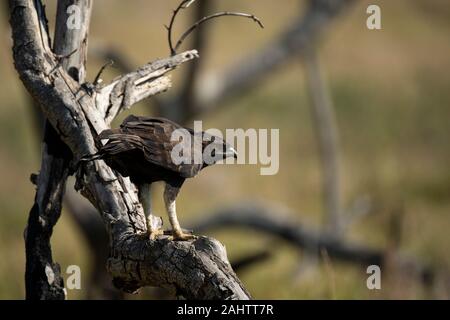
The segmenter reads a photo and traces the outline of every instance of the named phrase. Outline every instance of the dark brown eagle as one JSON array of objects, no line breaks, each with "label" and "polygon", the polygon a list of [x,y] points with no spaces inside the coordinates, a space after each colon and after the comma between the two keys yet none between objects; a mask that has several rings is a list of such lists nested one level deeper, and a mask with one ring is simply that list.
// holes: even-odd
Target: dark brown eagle
[{"label": "dark brown eagle", "polygon": [[[169,119],[138,116],[131,115],[126,118],[118,129],[105,130],[96,138],[101,146],[96,154],[90,157],[89,160],[102,159],[112,168],[125,177],[130,177],[131,181],[139,186],[139,197],[147,217],[147,225],[149,236],[152,240],[163,231],[152,228],[152,216],[150,196],[150,184],[157,181],[165,181],[164,199],[170,223],[173,229],[173,240],[186,240],[194,237],[183,232],[177,218],[175,201],[181,187],[186,179],[195,176],[204,168],[228,157],[237,157],[235,150],[220,138],[203,132],[196,133],[191,129],[182,127]],[[189,163],[174,161],[172,152],[176,146],[180,144],[180,140],[174,139],[173,135],[176,130],[187,133],[194,142],[194,134],[201,134],[200,143],[190,143],[192,154],[203,155],[203,151],[207,148],[212,151],[213,160],[204,161],[202,156],[198,162],[193,160]],[[106,144],[102,145],[102,140],[108,140]]]}]

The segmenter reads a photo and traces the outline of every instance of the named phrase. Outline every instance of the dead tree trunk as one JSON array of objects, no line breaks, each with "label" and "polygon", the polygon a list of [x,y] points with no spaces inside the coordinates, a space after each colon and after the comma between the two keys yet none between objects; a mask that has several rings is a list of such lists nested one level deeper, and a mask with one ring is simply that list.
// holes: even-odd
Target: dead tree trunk
[{"label": "dead tree trunk", "polygon": [[30,212],[27,227],[25,231],[26,263],[25,283],[26,287],[26,299],[33,300],[43,299],[48,300],[60,300],[65,298],[64,285],[63,279],[60,274],[60,266],[53,261],[50,243],[53,228],[60,216],[65,186],[68,175],[68,167],[71,157],[71,152],[64,143],[62,143],[57,134],[47,122],[43,141],[42,160],[41,169],[35,180],[37,190],[35,198],[35,202]]},{"label": "dead tree trunk", "polygon": [[[27,261],[26,270],[26,299],[64,299],[63,282],[58,265],[52,262],[50,239],[53,227],[56,223],[61,213],[66,182],[69,175],[69,165],[72,159],[72,153],[48,121],[46,121],[41,162],[42,166],[36,182],[37,186],[36,201],[31,211],[25,237]],[[55,38],[53,51],[60,59],[62,67],[76,80],[84,82],[85,76],[85,65],[87,54],[87,38],[91,7],[91,0],[64,0],[58,2]],[[72,5],[77,5],[81,10],[85,28],[68,30],[66,22],[68,18],[67,8]],[[36,220],[47,226],[42,228],[40,232],[35,232],[37,227]]]},{"label": "dead tree trunk", "polygon": [[[40,106],[49,123],[71,152],[75,162],[85,155],[94,154],[97,149],[93,139],[102,131],[108,128],[112,120],[123,110],[144,99],[168,89],[172,82],[164,75],[181,64],[197,57],[197,51],[189,51],[144,65],[137,71],[118,77],[110,84],[96,88],[85,85],[80,76],[80,68],[76,73],[72,67],[80,66],[79,61],[73,65],[61,60],[65,58],[55,53],[51,48],[44,8],[40,0],[10,0],[11,24],[13,35],[13,56],[16,68],[25,87]],[[146,232],[145,216],[137,197],[137,189],[130,181],[114,172],[101,159],[87,164],[77,178],[77,186],[84,196],[90,200],[100,213],[109,233],[111,252],[107,267],[116,286],[127,292],[133,292],[143,286],[149,285],[167,288],[187,298],[204,299],[250,299],[249,294],[233,271],[228,261],[224,247],[217,240],[201,237],[194,241],[175,242],[164,239],[150,241],[143,236]],[[46,171],[52,163],[45,157],[37,184],[44,187],[38,188],[37,203],[33,208],[27,233],[28,248],[39,248],[43,245],[45,254],[27,262],[28,270],[35,271],[36,278],[30,277],[30,286],[36,287],[35,291],[43,293],[32,297],[44,299],[64,297],[61,280],[57,267],[52,261],[49,241],[52,229],[59,216],[65,183],[46,181],[45,177],[54,177]],[[86,34],[82,44],[78,43],[78,55],[84,54],[84,46],[87,42],[88,19],[84,19],[82,29]],[[90,1],[74,1],[77,5],[90,4]],[[61,1],[60,6],[69,2]]]}]

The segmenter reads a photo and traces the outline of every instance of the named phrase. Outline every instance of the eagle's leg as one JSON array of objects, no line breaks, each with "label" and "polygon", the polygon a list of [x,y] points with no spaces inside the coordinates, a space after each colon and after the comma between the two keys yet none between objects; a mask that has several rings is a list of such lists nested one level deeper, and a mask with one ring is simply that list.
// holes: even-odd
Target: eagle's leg
[{"label": "eagle's leg", "polygon": [[173,240],[188,240],[197,238],[193,235],[184,233],[179,223],[176,212],[176,198],[179,192],[182,182],[180,183],[166,183],[164,194],[164,199],[170,223],[173,229]]},{"label": "eagle's leg", "polygon": [[143,207],[145,216],[146,216],[147,230],[149,238],[153,240],[159,235],[163,234],[163,230],[155,226],[155,223],[156,217],[152,215],[151,202],[151,194],[150,190],[151,188],[151,184],[141,184],[139,187],[139,199]]}]

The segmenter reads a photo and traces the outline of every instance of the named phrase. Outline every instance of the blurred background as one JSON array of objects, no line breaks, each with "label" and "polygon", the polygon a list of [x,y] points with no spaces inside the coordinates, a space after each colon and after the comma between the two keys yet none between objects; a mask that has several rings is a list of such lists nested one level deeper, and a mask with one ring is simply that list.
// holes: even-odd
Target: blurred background
[{"label": "blurred background", "polygon": [[[214,166],[186,183],[178,199],[179,217],[183,226],[205,219],[219,209],[250,201],[260,204],[269,203],[284,212],[283,221],[318,235],[332,233],[328,223],[334,203],[342,228],[332,239],[379,252],[386,258],[382,267],[382,290],[369,290],[366,285],[366,262],[329,255],[326,248],[311,250],[270,232],[237,226],[226,226],[202,231],[225,244],[231,262],[242,262],[249,256],[253,261],[236,271],[254,298],[264,299],[448,299],[450,295],[449,273],[450,269],[450,122],[450,2],[442,0],[351,1],[331,18],[326,15],[319,22],[325,25],[309,49],[286,55],[286,61],[254,80],[239,93],[216,101],[213,110],[196,114],[191,118],[204,121],[204,128],[280,128],[280,170],[276,176],[261,176],[257,165]],[[3,4],[0,22],[0,142],[0,299],[24,299],[25,256],[23,233],[36,190],[28,177],[40,167],[40,133],[36,112],[13,67],[7,9]],[[202,27],[204,38],[200,49],[187,40],[182,49],[198,48],[201,56],[195,84],[205,91],[212,90],[216,78],[240,64],[244,66],[253,60],[246,60],[272,44],[293,25],[302,22],[315,7],[308,1],[289,0],[277,1],[206,0],[205,13],[228,10],[254,13],[265,23],[265,30],[245,19],[225,17]],[[109,69],[102,78],[107,82],[127,68],[135,68],[149,61],[169,55],[165,27],[179,1],[113,0],[95,0],[91,25],[88,79],[92,80],[101,66],[113,55],[122,65]],[[70,209],[75,206],[83,207],[87,205],[72,192],[74,181],[70,179],[67,188],[73,200],[65,208],[52,237],[53,256],[65,272],[68,265],[80,265],[82,272],[82,290],[68,290],[68,299],[111,298],[139,299],[165,297],[164,292],[147,289],[136,295],[124,295],[92,286],[101,286],[100,275],[104,269]],[[174,101],[189,81],[189,66],[185,65],[173,72],[173,89],[155,99],[142,103],[121,115],[119,122],[129,113],[154,115]],[[368,30],[366,8],[371,4],[380,5],[382,15],[382,30]],[[398,266],[392,256],[406,257],[433,273],[431,279]],[[184,31],[197,13],[198,3],[181,14],[174,31],[177,35]],[[167,221],[161,194],[162,189],[159,185],[154,192],[155,211]],[[50,24],[53,28],[56,1],[45,1]],[[320,132],[331,133],[335,143],[324,147]],[[331,187],[323,184],[328,171],[331,176]],[[192,126],[192,119],[183,119],[186,125]],[[336,198],[327,203],[330,193]],[[274,210],[274,220],[280,218]]]}]

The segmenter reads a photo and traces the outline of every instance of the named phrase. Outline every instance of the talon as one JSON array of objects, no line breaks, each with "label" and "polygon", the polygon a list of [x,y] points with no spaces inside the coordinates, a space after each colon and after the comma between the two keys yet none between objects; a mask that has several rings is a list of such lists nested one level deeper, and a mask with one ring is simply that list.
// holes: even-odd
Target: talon
[{"label": "talon", "polygon": [[182,232],[180,229],[180,231],[176,231],[174,230],[171,237],[169,237],[170,240],[177,241],[185,241],[194,240],[198,238],[196,235],[191,234]]},{"label": "talon", "polygon": [[159,230],[154,230],[150,231],[147,233],[148,237],[150,240],[154,240],[159,236],[164,234],[164,231],[161,229],[157,229]]}]

